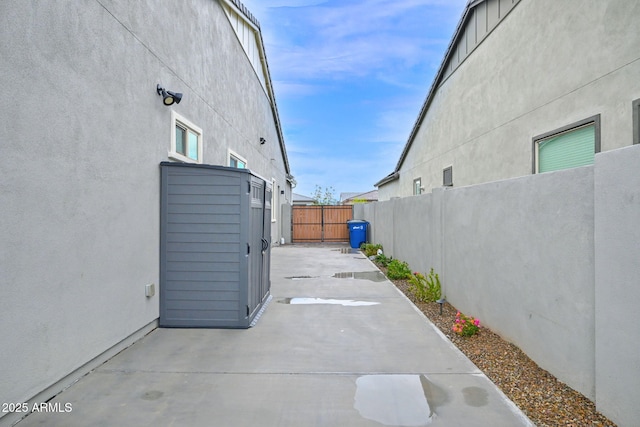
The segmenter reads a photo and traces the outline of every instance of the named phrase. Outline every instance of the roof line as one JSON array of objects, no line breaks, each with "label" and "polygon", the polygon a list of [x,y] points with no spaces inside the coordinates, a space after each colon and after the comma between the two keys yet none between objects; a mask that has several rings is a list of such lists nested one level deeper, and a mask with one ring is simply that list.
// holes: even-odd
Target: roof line
[{"label": "roof line", "polygon": [[395,171],[393,172],[374,184],[375,187],[379,187],[392,181],[399,179],[399,172]]},{"label": "roof line", "polygon": [[[445,72],[446,65],[452,53],[452,50],[455,45],[466,22],[470,10],[486,0],[469,0],[469,1],[463,13],[445,53],[443,59],[436,75],[433,81],[427,96],[423,104],[416,120],[394,171],[390,176],[398,173],[402,164],[403,163],[422,122],[431,103],[441,80]],[[389,181],[383,182],[386,178],[378,183],[383,184]]]},{"label": "roof line", "polygon": [[267,76],[266,81],[271,101],[272,110],[276,124],[279,142],[288,179],[293,177],[290,172],[290,167],[287,153],[284,141],[284,137],[280,120],[274,91],[269,67],[267,60],[266,53],[262,36],[261,29],[258,33],[260,42],[261,57],[264,64],[265,72]]},{"label": "roof line", "polygon": [[258,37],[259,43],[258,47],[260,52],[260,57],[266,76],[265,83],[267,87],[268,96],[271,101],[270,103],[276,126],[279,142],[287,176],[287,180],[296,181],[291,174],[290,166],[284,141],[284,137],[280,120],[270,73],[266,53],[264,42],[259,21],[240,0],[222,0],[227,2],[231,2],[251,23],[255,25],[255,31]]},{"label": "roof line", "polygon": [[260,29],[260,24],[256,17],[252,14],[244,4],[239,0],[228,0],[230,1],[237,7],[239,11],[240,11],[255,25]]}]

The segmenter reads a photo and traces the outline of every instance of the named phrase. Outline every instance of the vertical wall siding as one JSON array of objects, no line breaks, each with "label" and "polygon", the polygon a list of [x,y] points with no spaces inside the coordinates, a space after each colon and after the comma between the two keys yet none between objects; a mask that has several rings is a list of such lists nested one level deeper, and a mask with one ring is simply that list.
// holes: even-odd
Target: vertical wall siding
[{"label": "vertical wall siding", "polygon": [[469,11],[466,20],[460,29],[456,40],[451,48],[452,53],[445,68],[446,71],[442,77],[442,81],[446,80],[466,58],[508,14],[517,4],[521,0],[488,0],[477,5]]},{"label": "vertical wall siding", "polygon": [[258,38],[256,32],[252,26],[239,16],[233,8],[228,5],[224,5],[224,9],[241,44],[246,55],[266,92],[266,80],[265,73],[260,55],[260,50],[258,44]]}]

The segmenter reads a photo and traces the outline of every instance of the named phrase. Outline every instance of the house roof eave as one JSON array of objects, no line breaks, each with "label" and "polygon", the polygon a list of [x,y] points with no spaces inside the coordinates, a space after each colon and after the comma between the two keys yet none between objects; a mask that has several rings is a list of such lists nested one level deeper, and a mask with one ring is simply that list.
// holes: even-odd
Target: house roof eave
[{"label": "house roof eave", "polygon": [[221,0],[231,6],[245,17],[253,28],[253,30],[257,38],[260,59],[262,64],[265,75],[265,84],[275,122],[277,132],[286,175],[291,177],[291,172],[285,145],[283,133],[281,125],[271,77],[266,55],[266,51],[259,21],[240,0]]},{"label": "house roof eave", "polygon": [[471,10],[478,5],[488,0],[469,0],[458,23],[453,36],[446,50],[442,61],[423,104],[406,143],[396,166],[395,172],[399,171],[417,134],[417,133],[436,92],[445,74],[446,66],[453,52],[453,47],[455,47],[469,16]]},{"label": "house roof eave", "polygon": [[388,183],[396,180],[399,179],[400,174],[396,171],[395,171],[373,185],[378,188],[380,188],[379,187],[387,184]]}]

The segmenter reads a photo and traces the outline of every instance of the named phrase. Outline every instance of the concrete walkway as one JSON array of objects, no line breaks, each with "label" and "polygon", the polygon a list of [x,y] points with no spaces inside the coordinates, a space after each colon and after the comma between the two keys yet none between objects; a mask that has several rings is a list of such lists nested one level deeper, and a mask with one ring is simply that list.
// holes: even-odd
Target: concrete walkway
[{"label": "concrete walkway", "polygon": [[344,427],[371,426],[532,426],[529,420],[388,281],[375,272],[375,266],[360,253],[334,246],[284,246],[273,248],[271,273],[273,298],[254,327],[246,330],[188,329],[157,329],[76,383],[51,401],[71,405],[72,412],[32,414],[19,423],[18,427],[36,426],[239,426]]}]

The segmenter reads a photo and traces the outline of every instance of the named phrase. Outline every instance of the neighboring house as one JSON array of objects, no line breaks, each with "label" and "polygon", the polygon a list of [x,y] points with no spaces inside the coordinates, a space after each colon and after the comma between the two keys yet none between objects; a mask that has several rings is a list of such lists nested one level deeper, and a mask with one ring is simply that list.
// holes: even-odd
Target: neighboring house
[{"label": "neighboring house", "polygon": [[358,192],[342,192],[344,193],[340,193],[339,200],[339,204],[343,204],[345,200],[352,198],[360,194],[362,194]]},{"label": "neighboring house", "polygon": [[340,205],[351,205],[355,203],[367,203],[374,202],[378,200],[378,190],[373,190],[368,192],[362,193],[340,193]]},{"label": "neighboring house", "polygon": [[463,186],[591,164],[595,153],[632,145],[640,141],[640,87],[637,82],[640,71],[640,33],[637,29],[640,5],[636,0],[591,1],[575,0],[471,0],[467,5],[394,171],[376,183],[382,200],[419,194],[441,186]]},{"label": "neighboring house", "polygon": [[292,198],[293,196],[292,203],[294,205],[313,205],[318,204],[316,200],[310,197],[295,193],[293,193]]},{"label": "neighboring house", "polygon": [[[160,163],[164,161],[188,162],[248,168],[273,185],[271,240],[278,242],[291,226],[280,217],[291,200],[291,175],[259,24],[238,0],[206,0],[127,2],[109,0],[80,2],[4,0],[0,4],[0,74],[10,101],[0,105],[1,172],[0,211],[2,218],[0,254],[2,293],[0,300],[0,330],[3,336],[0,390],[0,402],[43,402],[98,362],[155,327],[159,314],[158,294],[145,296],[146,285],[159,285]],[[181,102],[166,106],[157,87],[182,94]]]}]

